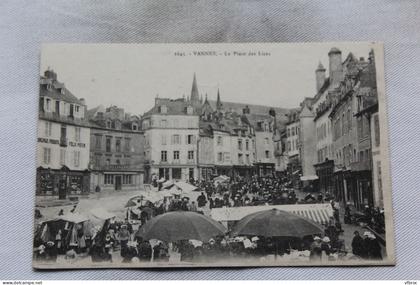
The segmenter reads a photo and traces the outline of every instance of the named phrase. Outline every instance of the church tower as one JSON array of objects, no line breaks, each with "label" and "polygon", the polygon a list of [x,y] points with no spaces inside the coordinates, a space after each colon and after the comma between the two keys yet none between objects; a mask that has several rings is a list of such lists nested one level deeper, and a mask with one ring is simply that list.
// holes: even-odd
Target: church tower
[{"label": "church tower", "polygon": [[196,74],[194,73],[193,81],[192,86],[191,94],[190,98],[190,102],[194,105],[197,104],[197,106],[200,102],[199,94],[197,85]]},{"label": "church tower", "polygon": [[223,105],[220,98],[220,93],[219,88],[217,94],[216,108],[219,112],[223,107]]}]

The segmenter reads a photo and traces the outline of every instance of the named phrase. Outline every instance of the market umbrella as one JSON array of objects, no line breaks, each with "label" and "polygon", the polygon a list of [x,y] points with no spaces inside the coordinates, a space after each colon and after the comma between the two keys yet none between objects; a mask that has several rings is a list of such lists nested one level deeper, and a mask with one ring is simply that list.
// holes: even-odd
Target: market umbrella
[{"label": "market umbrella", "polygon": [[323,230],[322,226],[310,220],[292,213],[276,209],[272,209],[270,210],[260,211],[246,216],[239,221],[234,227],[232,231],[232,235],[248,235],[270,237],[303,238],[310,235],[321,234]]},{"label": "market umbrella", "polygon": [[211,238],[216,236],[225,234],[227,230],[223,225],[204,215],[195,212],[179,211],[169,212],[155,217],[148,221],[144,226],[140,228],[136,235],[141,237],[146,240],[155,239],[168,242],[172,242],[176,241],[194,239],[194,240],[207,241]]}]

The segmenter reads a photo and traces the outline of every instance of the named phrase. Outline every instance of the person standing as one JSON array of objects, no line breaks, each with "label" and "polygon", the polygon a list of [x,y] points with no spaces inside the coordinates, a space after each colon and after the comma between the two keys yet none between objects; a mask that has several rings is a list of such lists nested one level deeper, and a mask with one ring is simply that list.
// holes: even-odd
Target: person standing
[{"label": "person standing", "polygon": [[123,224],[119,230],[117,234],[117,237],[120,243],[121,249],[121,256],[123,256],[123,253],[125,253],[127,248],[128,242],[130,238],[130,233],[128,229],[126,224]]},{"label": "person standing", "polygon": [[352,253],[357,256],[362,257],[364,254],[365,250],[364,245],[364,241],[359,232],[355,230],[354,235],[351,245],[352,247]]},{"label": "person standing", "polygon": [[312,243],[310,247],[310,260],[313,261],[320,261],[322,257],[321,240],[321,238],[317,236],[315,236]]}]

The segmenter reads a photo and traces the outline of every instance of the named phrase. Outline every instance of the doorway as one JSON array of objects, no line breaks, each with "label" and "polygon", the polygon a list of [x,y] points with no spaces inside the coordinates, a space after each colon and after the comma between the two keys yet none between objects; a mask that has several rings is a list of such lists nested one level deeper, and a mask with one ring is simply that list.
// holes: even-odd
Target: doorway
[{"label": "doorway", "polygon": [[121,190],[122,182],[122,176],[120,175],[116,175],[115,178],[115,190]]}]

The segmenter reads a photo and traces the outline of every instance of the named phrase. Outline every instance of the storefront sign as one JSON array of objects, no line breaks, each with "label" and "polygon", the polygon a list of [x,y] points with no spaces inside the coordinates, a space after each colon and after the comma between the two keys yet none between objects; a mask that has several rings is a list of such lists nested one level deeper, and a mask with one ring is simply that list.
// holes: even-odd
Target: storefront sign
[{"label": "storefront sign", "polygon": [[55,144],[59,144],[59,140],[55,139],[42,138],[38,138],[38,142],[46,143]]},{"label": "storefront sign", "polygon": [[73,142],[69,142],[69,145],[73,147],[79,147],[84,148],[86,147],[85,143],[79,143]]}]

